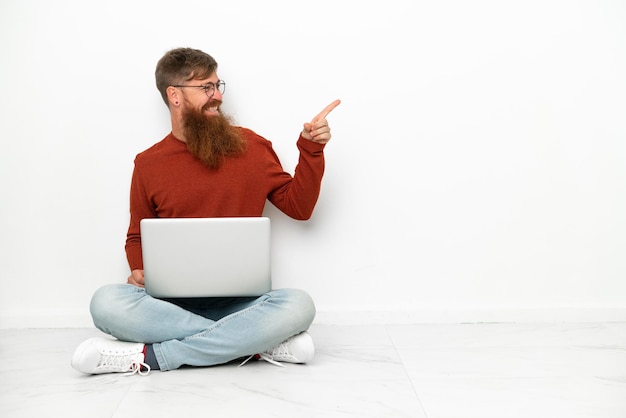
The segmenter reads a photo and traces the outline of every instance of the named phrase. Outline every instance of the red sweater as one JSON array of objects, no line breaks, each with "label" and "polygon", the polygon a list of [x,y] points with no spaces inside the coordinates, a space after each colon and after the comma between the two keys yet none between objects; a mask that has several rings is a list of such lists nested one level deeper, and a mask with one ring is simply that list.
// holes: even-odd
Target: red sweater
[{"label": "red sweater", "polygon": [[302,220],[310,218],[318,198],[324,169],[323,145],[299,137],[297,144],[300,152],[299,162],[293,177],[283,169],[269,141],[246,129],[240,128],[248,143],[247,151],[243,156],[227,159],[218,170],[209,169],[188,151],[186,145],[171,134],[136,157],[130,192],[130,221],[125,248],[130,269],[143,269],[140,230],[140,221],[145,218],[188,217],[224,217],[261,216],[267,199],[291,218]]}]

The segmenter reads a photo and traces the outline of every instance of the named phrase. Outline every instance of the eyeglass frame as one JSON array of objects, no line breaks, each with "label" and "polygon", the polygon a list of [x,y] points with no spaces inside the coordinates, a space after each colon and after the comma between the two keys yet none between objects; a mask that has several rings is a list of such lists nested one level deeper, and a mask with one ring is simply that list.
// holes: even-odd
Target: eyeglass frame
[{"label": "eyeglass frame", "polygon": [[[189,87],[196,88],[202,88],[207,96],[207,97],[212,98],[214,95],[216,90],[220,92],[220,94],[224,94],[225,90],[226,82],[220,79],[217,83],[209,82],[203,85],[172,85],[172,87],[181,88]],[[211,89],[211,93],[209,96],[209,89]]]}]

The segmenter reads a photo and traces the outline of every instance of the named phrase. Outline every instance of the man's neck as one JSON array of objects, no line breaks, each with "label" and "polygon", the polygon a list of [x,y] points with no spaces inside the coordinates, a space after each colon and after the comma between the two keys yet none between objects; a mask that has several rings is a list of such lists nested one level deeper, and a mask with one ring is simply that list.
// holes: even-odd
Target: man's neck
[{"label": "man's neck", "polygon": [[172,112],[171,119],[172,133],[174,137],[183,142],[186,142],[183,132],[182,123],[182,118],[178,117],[173,113]]}]

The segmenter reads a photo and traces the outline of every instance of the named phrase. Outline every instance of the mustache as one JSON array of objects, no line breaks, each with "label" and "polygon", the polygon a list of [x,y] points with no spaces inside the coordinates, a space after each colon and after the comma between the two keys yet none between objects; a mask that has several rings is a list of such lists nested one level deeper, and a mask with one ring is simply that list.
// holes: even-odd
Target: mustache
[{"label": "mustache", "polygon": [[222,104],[222,101],[220,100],[211,100],[205,104],[202,108],[202,111],[208,110],[208,109],[216,107],[219,111]]}]

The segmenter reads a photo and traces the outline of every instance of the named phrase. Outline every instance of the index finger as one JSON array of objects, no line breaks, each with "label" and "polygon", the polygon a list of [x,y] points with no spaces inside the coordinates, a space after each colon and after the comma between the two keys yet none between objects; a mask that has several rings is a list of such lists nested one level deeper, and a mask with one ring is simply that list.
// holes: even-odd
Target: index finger
[{"label": "index finger", "polygon": [[340,100],[335,100],[330,104],[323,109],[313,120],[315,121],[320,119],[324,119],[334,108],[338,106],[341,102]]}]

